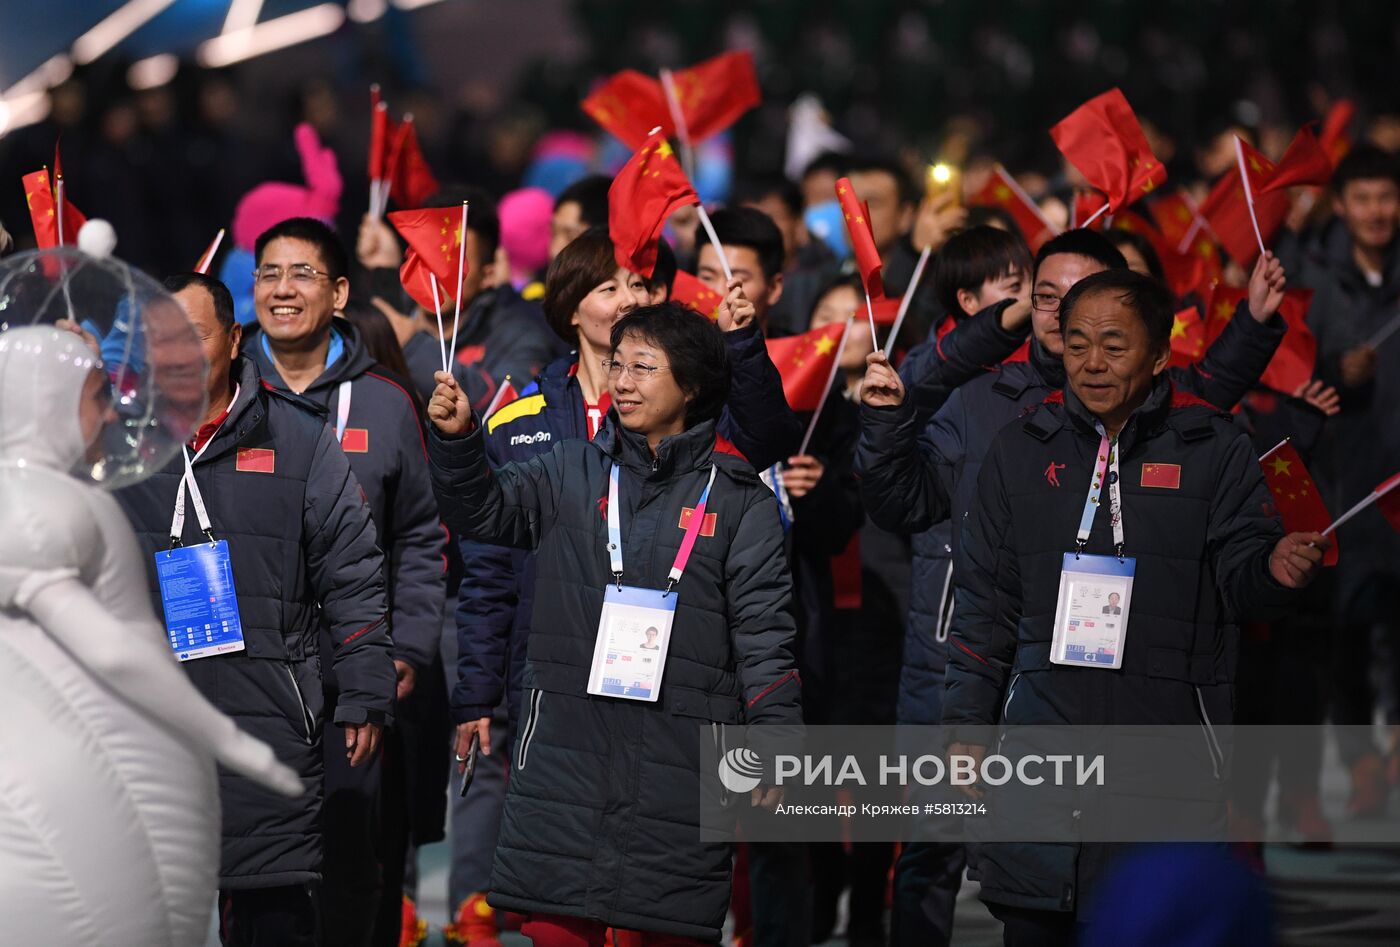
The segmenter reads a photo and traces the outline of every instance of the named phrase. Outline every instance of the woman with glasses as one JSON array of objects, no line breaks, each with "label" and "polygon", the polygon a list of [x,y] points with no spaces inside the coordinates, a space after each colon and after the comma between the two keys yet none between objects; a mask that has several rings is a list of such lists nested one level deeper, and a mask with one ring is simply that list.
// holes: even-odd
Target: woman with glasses
[{"label": "woman with glasses", "polygon": [[[527,713],[518,732],[491,885],[490,904],[531,915],[523,930],[538,945],[602,945],[606,927],[641,931],[643,943],[718,941],[729,898],[730,846],[699,841],[701,788],[718,792],[715,776],[700,770],[702,737],[723,749],[725,724],[799,724],[800,687],[792,650],[791,584],[776,503],[749,463],[717,434],[717,423],[729,394],[730,364],[724,336],[715,324],[673,303],[631,310],[611,327],[609,349],[598,361],[612,405],[596,438],[564,440],[541,457],[490,469],[482,426],[454,378],[442,373],[429,408],[433,476],[443,515],[455,531],[482,541],[534,550],[539,583],[526,664]],[[779,791],[758,785],[750,804],[776,805]],[[641,650],[639,631],[657,627],[659,651]]]},{"label": "woman with glasses", "polygon": [[[620,266],[607,231],[595,227],[572,241],[555,256],[546,275],[545,316],[553,331],[575,351],[547,366],[536,380],[516,379],[522,396],[485,417],[484,450],[492,467],[545,455],[563,440],[587,441],[596,436],[613,403],[604,361],[610,359],[612,328],[630,313],[666,296],[668,280],[660,275],[670,251],[662,244],[655,277],[650,281]],[[464,571],[457,604],[458,669],[451,697],[452,718],[458,729],[456,756],[465,758],[474,736],[485,750],[495,747],[508,753],[508,732],[498,717],[503,698],[518,737],[523,714],[520,683],[525,663],[525,643],[535,602],[536,563],[534,554],[464,537],[460,543]],[[731,368],[731,393],[716,422],[717,429],[755,465],[785,460],[798,445],[774,420],[788,418],[799,439],[802,431],[784,400],[781,378],[768,358],[752,305],[733,284],[717,313],[721,341]],[[469,795],[454,798],[452,868],[449,874],[449,897],[454,917],[446,932],[450,942],[462,943],[496,936],[495,915],[484,902],[505,780],[499,757],[486,757],[478,763]]]}]

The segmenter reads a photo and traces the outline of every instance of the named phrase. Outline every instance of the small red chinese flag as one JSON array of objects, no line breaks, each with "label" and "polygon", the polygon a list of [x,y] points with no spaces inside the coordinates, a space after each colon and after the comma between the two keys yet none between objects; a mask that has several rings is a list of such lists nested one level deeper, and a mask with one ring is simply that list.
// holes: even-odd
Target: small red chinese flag
[{"label": "small red chinese flag", "polygon": [[405,116],[396,133],[387,166],[391,197],[402,209],[420,208],[440,189],[440,185],[427,163],[421,151],[415,124],[411,116]]},{"label": "small red chinese flag", "polygon": [[1250,176],[1250,181],[1257,203],[1259,195],[1302,185],[1325,185],[1330,178],[1333,170],[1329,159],[1309,127],[1304,127],[1298,132],[1281,159],[1276,165],[1260,152],[1241,139],[1240,144]]},{"label": "small red chinese flag", "polygon": [[1075,193],[1072,219],[1077,227],[1084,227],[1089,225],[1089,221],[1093,220],[1094,224],[1102,229],[1106,224],[1105,218],[1100,214],[1097,219],[1094,219],[1106,202],[1104,195],[1096,191],[1090,190],[1080,190]]},{"label": "small red chinese flag", "polygon": [[[416,251],[411,247],[406,251],[404,260],[400,268],[400,280],[405,290],[416,303],[429,313],[435,312],[432,280],[435,276]],[[453,297],[447,296],[447,287],[438,280],[438,304],[439,309],[443,302]]]},{"label": "small red chinese flag", "polygon": [[1377,506],[1395,531],[1400,532],[1400,473],[1397,473],[1376,487],[1374,492],[1378,495]]},{"label": "small red chinese flag", "polygon": [[653,274],[657,253],[657,241],[668,217],[680,207],[700,202],[665,136],[659,130],[650,136],[616,176],[609,190],[609,228],[618,265],[649,279]]},{"label": "small red chinese flag", "polygon": [[766,340],[768,355],[782,377],[784,394],[793,411],[815,411],[826,397],[833,364],[839,356],[841,340],[846,324],[839,321],[796,336]]},{"label": "small red chinese flag", "polygon": [[[1300,386],[1312,380],[1316,366],[1317,340],[1305,322],[1313,294],[1311,289],[1288,289],[1278,311],[1287,328],[1277,350],[1260,378],[1260,385],[1290,395]],[[1212,295],[1207,330],[1207,343],[1213,342],[1233,315],[1238,306],[1247,296],[1247,289],[1218,285]]]},{"label": "small red chinese flag", "polygon": [[1334,167],[1349,151],[1352,144],[1349,134],[1349,127],[1355,115],[1356,109],[1355,103],[1348,99],[1340,99],[1333,103],[1324,118],[1319,136],[1319,143]]},{"label": "small red chinese flag", "polygon": [[[1323,532],[1331,526],[1332,519],[1319,492],[1302,459],[1289,441],[1285,440],[1260,458],[1260,464],[1286,532]],[[1339,553],[1337,542],[1334,534],[1331,547],[1325,552],[1323,562],[1325,566],[1336,565]]]},{"label": "small red chinese flag", "polygon": [[1174,249],[1180,249],[1195,223],[1198,233],[1205,222],[1199,216],[1189,198],[1179,191],[1164,195],[1148,205],[1149,213],[1159,229],[1165,241]]},{"label": "small red chinese flag", "polygon": [[746,112],[760,103],[761,95],[751,55],[747,50],[724,53],[691,67],[673,72],[674,86],[691,142],[698,142],[727,128]]},{"label": "small red chinese flag", "polygon": [[[1242,185],[1238,168],[1233,168],[1218,181],[1199,209],[1226,251],[1241,266],[1248,269],[1260,254]],[[1254,195],[1254,206],[1262,238],[1265,244],[1269,244],[1282,226],[1290,207],[1290,201],[1287,193],[1277,191]]]},{"label": "small red chinese flag", "polygon": [[[745,112],[758,104],[761,98],[751,55],[746,52],[728,52],[672,74],[677,97],[691,142],[698,142],[727,128]],[[663,86],[657,79],[633,70],[624,70],[611,77],[582,101],[581,108],[601,126],[635,150],[643,145],[653,129],[659,126],[666,137],[677,134]]]},{"label": "small red chinese flag", "polygon": [[389,149],[395,133],[388,112],[387,104],[380,101],[377,87],[373,87],[371,93],[371,130],[368,157],[368,173],[371,181],[381,181],[386,178]]},{"label": "small red chinese flag", "polygon": [[1050,134],[1059,150],[1084,176],[1091,185],[1107,195],[1110,213],[1115,213],[1122,207],[1153,191],[1166,181],[1166,170],[1153,154],[1141,126],[1122,92],[1116,87],[1086,102],[1051,129]]},{"label": "small red chinese flag", "polygon": [[[23,176],[22,181],[38,249],[49,249],[60,245],[56,199],[48,171],[44,169]],[[63,246],[76,245],[78,232],[87,219],[65,195],[63,206]]]},{"label": "small red chinese flag", "polygon": [[718,308],[722,300],[721,295],[692,275],[683,271],[677,271],[670,295],[670,300],[684,305],[713,320],[718,319]]},{"label": "small red chinese flag", "polygon": [[499,387],[488,406],[482,413],[483,419],[489,418],[494,413],[519,398],[519,395],[508,376]]},{"label": "small red chinese flag", "polygon": [[582,101],[581,108],[603,128],[621,140],[630,148],[637,150],[646,142],[653,128],[660,126],[665,133],[672,124],[663,89],[657,80],[629,68],[613,75]]},{"label": "small red chinese flag", "polygon": [[865,290],[873,300],[883,298],[882,263],[874,239],[867,206],[858,200],[849,178],[842,177],[837,181],[836,190]]},{"label": "small red chinese flag", "polygon": [[1193,306],[1176,313],[1170,339],[1171,348],[1170,365],[1182,367],[1192,365],[1204,356],[1207,346],[1207,327],[1196,307]]},{"label": "small red chinese flag", "polygon": [[997,164],[985,185],[968,199],[968,206],[990,206],[1003,208],[1012,216],[1033,253],[1059,231],[1015,180],[1001,165]]},{"label": "small red chinese flag", "polygon": [[[427,304],[418,294],[418,288],[431,291],[426,279],[419,270],[420,266],[436,277],[443,300],[455,299],[458,282],[457,274],[460,239],[461,209],[455,208],[429,208],[391,212],[387,216],[391,224],[408,243],[410,256],[416,256],[416,261],[407,257],[399,272],[405,287],[418,302],[432,312],[431,295],[427,296]],[[405,271],[410,274],[411,281],[405,278]]]},{"label": "small red chinese flag", "polygon": [[1179,253],[1174,245],[1170,244],[1156,227],[1144,217],[1130,210],[1126,209],[1113,216],[1111,229],[1122,230],[1138,234],[1149,242],[1162,265],[1166,283],[1177,297],[1184,297],[1197,288],[1200,284],[1204,263],[1199,257],[1189,253]]}]

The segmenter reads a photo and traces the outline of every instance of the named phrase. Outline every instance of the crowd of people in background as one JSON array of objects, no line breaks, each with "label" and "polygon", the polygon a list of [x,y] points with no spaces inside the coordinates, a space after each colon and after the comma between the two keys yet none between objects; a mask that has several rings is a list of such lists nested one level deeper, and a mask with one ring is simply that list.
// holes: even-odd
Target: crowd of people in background
[{"label": "crowd of people in background", "polygon": [[[737,724],[1259,723],[1387,725],[1371,739],[1343,744],[1355,819],[1384,813],[1400,777],[1400,543],[1379,515],[1340,529],[1341,563],[1319,571],[1325,538],[1279,527],[1254,458],[1290,436],[1336,514],[1400,468],[1400,339],[1370,344],[1400,303],[1400,119],[1363,109],[1326,190],[1295,188],[1286,224],[1263,257],[1219,272],[1244,298],[1200,360],[1169,366],[1175,313],[1202,298],[1169,289],[1152,242],[1120,227],[1073,228],[1076,171],[1026,158],[1006,163],[1059,235],[1035,245],[1004,209],[968,206],[1014,129],[949,119],[941,156],[961,169],[961,191],[924,192],[925,154],[824,150],[792,174],[738,160],[711,206],[712,241],[691,209],[672,216],[650,275],[623,266],[609,231],[610,152],[589,137],[501,121],[474,123],[470,147],[427,124],[424,153],[444,184],[423,206],[470,209],[454,333],[400,281],[406,248],[388,220],[361,210],[359,109],[325,83],[304,86],[293,110],[315,133],[250,148],[234,78],[207,73],[184,102],[168,87],[103,105],[79,78],[55,89],[52,119],[0,140],[0,181],[46,163],[60,134],[72,200],[118,226],[121,253],[161,277],[189,314],[209,363],[207,413],[185,461],[116,495],[148,554],[170,546],[170,514],[192,476],[209,510],[182,525],[186,543],[208,530],[230,540],[247,650],[185,664],[195,687],[298,772],[307,795],[292,801],[222,769],[221,935],[225,944],[419,944],[416,848],[451,836],[448,943],[493,947],[512,924],[542,946],[715,941],[728,922],[743,947],[807,947],[832,937],[840,893],[850,891],[846,935],[853,947],[947,944],[966,868],[1015,944],[1066,943],[1093,934],[1091,910],[1110,863],[1026,844],[972,854],[956,843],[747,844],[733,863],[729,846],[698,843],[695,731]],[[1127,539],[1091,510],[1078,549],[1138,557],[1135,635],[1122,673],[1061,668],[1047,657],[1059,555],[1070,550],[1098,437],[1123,453]],[[681,569],[679,605],[670,643],[659,703],[601,699],[588,680],[605,588],[669,588]],[[830,202],[840,178],[864,201],[889,296],[911,296],[899,336],[864,332],[864,284],[844,252],[812,231],[812,207]],[[1199,201],[1236,162],[1235,135],[1277,158],[1288,136],[1224,112],[1179,149],[1149,124],[1154,152],[1170,158],[1172,189]],[[766,342],[852,321],[816,426],[790,402]],[[1308,846],[1333,842],[1320,797],[1322,727],[1314,741],[1273,747],[1282,821]],[[1318,342],[1312,382],[1287,392],[1260,384],[1284,334],[1284,286],[1313,291],[1305,322]],[[1229,800],[1243,835],[1263,820],[1271,759]],[[1162,484],[1127,474],[1135,461],[1176,464],[1181,505],[1161,505]],[[715,295],[709,320],[671,300],[678,274],[692,274]],[[30,243],[16,185],[0,201],[19,249]],[[208,275],[188,271],[217,228],[233,233]],[[1115,674],[1089,702],[1075,674]],[[273,202],[255,197],[272,180],[300,182]],[[609,518],[620,505],[625,549],[614,550]],[[469,793],[457,791],[478,746]]]}]

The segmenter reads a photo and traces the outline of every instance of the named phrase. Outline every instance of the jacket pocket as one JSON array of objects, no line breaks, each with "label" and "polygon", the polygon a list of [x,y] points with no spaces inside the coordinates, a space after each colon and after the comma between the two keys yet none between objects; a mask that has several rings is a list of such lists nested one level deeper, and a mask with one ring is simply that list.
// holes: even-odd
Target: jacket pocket
[{"label": "jacket pocket", "polygon": [[1217,780],[1221,779],[1224,760],[1224,754],[1220,747],[1215,731],[1208,714],[1200,688],[1193,687],[1199,709],[1200,723],[1207,750],[1210,757],[1214,776]]},{"label": "jacket pocket", "polygon": [[517,769],[523,772],[526,767],[529,749],[538,726],[543,691],[536,689],[529,694],[529,705],[524,723],[521,732],[516,762]]},{"label": "jacket pocket", "polygon": [[293,665],[289,662],[283,665],[287,675],[302,718],[303,736],[308,745],[315,743],[314,737],[315,719],[310,711],[297,682]]}]

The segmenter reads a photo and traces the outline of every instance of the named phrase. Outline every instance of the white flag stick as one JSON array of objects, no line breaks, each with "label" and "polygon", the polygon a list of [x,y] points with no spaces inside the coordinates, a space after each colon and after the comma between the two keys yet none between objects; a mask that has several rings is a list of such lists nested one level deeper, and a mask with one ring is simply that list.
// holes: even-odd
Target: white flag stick
[{"label": "white flag stick", "polygon": [[55,179],[54,186],[58,247],[65,246],[64,219],[64,185],[61,176]]},{"label": "white flag stick", "polygon": [[455,294],[455,304],[451,342],[448,352],[455,354],[455,345],[458,332],[463,294],[461,288],[465,275],[465,247],[467,231],[468,202],[464,200],[462,204],[462,213],[459,234],[459,257],[457,275],[457,286]]},{"label": "white flag stick", "polygon": [[1400,485],[1400,474],[1388,479],[1345,513],[1323,532],[1324,536],[1329,534],[1363,510],[1394,490]]},{"label": "white flag stick", "polygon": [[1201,222],[1200,218],[1195,218],[1187,231],[1177,249],[1178,254],[1186,254],[1188,251],[1196,235],[1201,229]]},{"label": "white flag stick", "polygon": [[717,254],[725,277],[727,295],[728,285],[733,278],[729,262],[713,226],[709,216],[701,202],[696,204],[700,222]]},{"label": "white flag stick", "polygon": [[1242,140],[1235,136],[1235,148],[1242,187],[1246,199],[1249,216],[1256,236],[1261,255],[1266,255],[1267,251],[1264,244],[1256,215],[1253,197],[1244,154]]},{"label": "white flag stick", "polygon": [[688,178],[694,183],[694,155],[687,125],[675,86],[673,74],[670,69],[661,69],[660,78],[666,96],[668,107],[681,147],[682,166]]},{"label": "white flag stick", "polygon": [[1096,220],[1108,210],[1110,204],[1106,203],[1096,211],[1087,219],[1082,224],[1078,224],[1078,228],[1086,229]]},{"label": "white flag stick", "polygon": [[1013,176],[1006,171],[1002,165],[996,164],[994,168],[994,173],[1040,220],[1046,228],[1056,234],[1063,232],[1061,228],[1052,222]]},{"label": "white flag stick", "polygon": [[917,262],[908,286],[900,303],[895,322],[885,346],[885,353],[887,360],[890,355],[896,338],[909,309],[914,295],[931,254],[931,246],[925,246]]},{"label": "white flag stick", "polygon": [[216,256],[226,232],[225,228],[221,228],[218,232],[214,240],[206,252],[206,255],[199,262],[196,271],[202,274],[207,274],[213,260]]},{"label": "white flag stick", "polygon": [[839,340],[832,366],[823,394],[809,422],[797,454],[805,455],[825,404],[839,372],[842,353],[855,317],[851,315],[846,322]]},{"label": "white flag stick", "polygon": [[1396,314],[1383,326],[1379,330],[1366,340],[1364,345],[1374,350],[1387,339],[1396,332],[1400,330],[1400,314]]},{"label": "white flag stick", "polygon": [[442,369],[445,372],[449,371],[448,360],[445,337],[445,332],[442,319],[440,298],[435,275],[430,273],[430,283],[437,325]]},{"label": "white flag stick", "polygon": [[867,306],[867,310],[872,339],[872,348],[876,351],[880,351],[876,326],[873,315],[873,306],[872,299],[867,289],[865,292],[865,299]]}]

